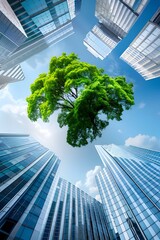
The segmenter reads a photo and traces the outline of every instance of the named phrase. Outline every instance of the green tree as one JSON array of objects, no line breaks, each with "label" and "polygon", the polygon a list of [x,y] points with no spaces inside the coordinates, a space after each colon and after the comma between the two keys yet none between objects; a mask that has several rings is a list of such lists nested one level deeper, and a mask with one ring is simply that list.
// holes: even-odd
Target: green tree
[{"label": "green tree", "polygon": [[109,124],[109,120],[115,119],[119,121],[124,110],[125,109],[129,109],[134,104],[133,87],[133,83],[127,83],[124,77],[119,76],[113,78],[104,73],[103,69],[99,69],[95,66],[85,62],[81,62],[77,56],[73,53],[67,55],[64,53],[59,57],[54,57],[51,59],[48,73],[40,74],[31,86],[31,95],[27,98],[28,106],[28,116],[33,122],[40,118],[44,121],[48,121],[51,114],[53,114],[56,110],[60,110],[57,121],[58,121],[60,127],[68,126],[67,141],[70,145],[79,147],[88,144],[88,141],[92,142],[98,135],[99,138],[102,134],[102,130]]}]

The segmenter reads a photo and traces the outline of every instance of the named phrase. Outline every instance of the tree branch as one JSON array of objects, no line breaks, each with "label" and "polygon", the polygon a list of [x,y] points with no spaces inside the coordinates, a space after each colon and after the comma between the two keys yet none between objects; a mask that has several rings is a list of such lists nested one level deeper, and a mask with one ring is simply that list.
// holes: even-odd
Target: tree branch
[{"label": "tree branch", "polygon": [[74,97],[76,100],[77,96],[72,90],[73,89],[70,89],[72,97]]},{"label": "tree branch", "polygon": [[64,104],[58,103],[57,102],[57,106],[60,107],[69,109],[73,109],[73,107],[68,106]]},{"label": "tree branch", "polygon": [[78,99],[78,89],[79,88],[75,87],[76,96]]},{"label": "tree branch", "polygon": [[73,109],[74,106],[72,102],[67,99],[62,96],[64,95],[61,95],[60,98],[63,99],[63,100],[68,102],[72,107]]}]

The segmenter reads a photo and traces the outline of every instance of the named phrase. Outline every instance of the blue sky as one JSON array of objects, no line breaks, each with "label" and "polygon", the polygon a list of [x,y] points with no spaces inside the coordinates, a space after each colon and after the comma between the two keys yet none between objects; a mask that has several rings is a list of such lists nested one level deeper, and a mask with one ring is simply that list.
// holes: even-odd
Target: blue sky
[{"label": "blue sky", "polygon": [[[158,0],[150,1],[148,6],[140,17],[140,21],[137,21],[127,36],[106,59],[102,61],[96,58],[88,52],[83,44],[83,40],[88,32],[98,22],[94,16],[95,6],[95,1],[91,0],[83,1],[81,12],[73,22],[74,29],[75,33],[66,39],[52,46],[22,63],[23,70],[26,77],[24,81],[8,85],[8,87],[1,91],[0,98],[0,132],[19,133],[27,133],[31,135],[44,145],[54,151],[61,160],[61,176],[84,189],[95,196],[97,191],[94,185],[94,176],[102,165],[101,161],[96,152],[94,145],[97,144],[133,144],[139,146],[160,150],[160,78],[146,81],[135,71],[119,58],[120,53],[128,45],[150,17],[160,3]],[[104,130],[101,138],[97,139],[92,143],[80,148],[74,148],[66,143],[66,134],[67,128],[60,129],[56,120],[57,114],[55,113],[50,119],[50,123],[44,123],[40,120],[34,124],[26,117],[26,104],[25,99],[30,93],[30,85],[39,74],[48,70],[48,65],[51,57],[60,55],[64,52],[75,52],[83,62],[85,61],[105,69],[105,72],[112,76],[121,75],[125,76],[128,82],[132,81],[134,83],[135,103],[131,110],[124,112],[121,122],[111,121],[109,126]]]}]

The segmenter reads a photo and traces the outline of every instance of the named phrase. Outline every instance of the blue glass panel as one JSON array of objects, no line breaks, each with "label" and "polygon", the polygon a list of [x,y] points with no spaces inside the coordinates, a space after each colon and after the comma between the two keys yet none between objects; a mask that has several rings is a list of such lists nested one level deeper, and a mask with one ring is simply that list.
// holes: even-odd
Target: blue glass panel
[{"label": "blue glass panel", "polygon": [[45,8],[47,8],[47,5],[45,0],[37,0],[39,1],[35,0],[26,0],[20,3],[22,4],[22,5],[29,15],[33,14]]},{"label": "blue glass panel", "polygon": [[31,237],[33,230],[23,226],[21,226],[16,236],[16,240],[17,239],[29,240]]},{"label": "blue glass panel", "polygon": [[43,36],[44,35],[50,32],[51,32],[56,29],[56,27],[54,23],[55,22],[52,22],[38,29],[42,32]]},{"label": "blue glass panel", "polygon": [[31,213],[29,213],[24,221],[24,224],[31,228],[34,228],[38,220],[38,216],[35,215]]},{"label": "blue glass panel", "polygon": [[61,25],[62,25],[69,21],[70,20],[70,16],[68,12],[67,14],[63,15],[64,16],[59,17],[59,21]]},{"label": "blue glass panel", "polygon": [[36,25],[38,27],[39,27],[51,21],[52,21],[52,17],[49,11],[46,11],[42,13],[32,18],[32,19]]},{"label": "blue glass panel", "polygon": [[133,5],[133,9],[136,11],[141,3],[143,1],[141,0],[136,0]]},{"label": "blue glass panel", "polygon": [[56,9],[57,16],[59,16],[69,11],[68,8],[67,2],[64,2],[60,4],[56,6],[55,7],[55,11]]}]

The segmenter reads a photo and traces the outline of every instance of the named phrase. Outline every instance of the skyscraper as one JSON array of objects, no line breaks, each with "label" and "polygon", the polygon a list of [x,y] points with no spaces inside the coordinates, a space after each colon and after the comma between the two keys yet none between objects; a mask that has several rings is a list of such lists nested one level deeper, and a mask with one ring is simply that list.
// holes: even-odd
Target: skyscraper
[{"label": "skyscraper", "polygon": [[28,58],[48,47],[53,44],[65,38],[73,33],[72,20],[75,16],[81,5],[81,1],[69,0],[38,0],[40,1],[34,0],[24,0],[20,1],[8,0],[8,2],[19,20],[27,36],[26,40],[16,51],[3,61],[2,66],[3,69],[7,69],[12,67],[24,61]]},{"label": "skyscraper", "polygon": [[[74,33],[72,23],[72,19],[79,13],[81,6],[81,0],[38,0],[24,0],[20,1],[8,0],[0,0],[0,49],[0,90],[7,85],[7,83],[23,80],[24,76],[19,64],[53,44],[54,44],[60,41]],[[21,77],[19,77],[19,73],[15,74],[13,78],[8,75],[8,72],[13,73],[15,68],[21,69]]]},{"label": "skyscraper", "polygon": [[96,4],[95,15],[98,19],[99,23],[93,27],[93,29],[87,34],[85,40],[84,38],[84,43],[87,47],[90,52],[97,57],[103,60],[111,51],[117,45],[120,40],[124,38],[131,28],[135,22],[137,18],[144,8],[148,0],[141,0],[143,1],[136,0],[130,1],[126,0],[120,1],[122,0],[96,0]]},{"label": "skyscraper", "polygon": [[154,79],[152,78],[160,77],[160,10],[156,12],[156,13],[150,21],[149,21],[138,35],[125,51],[121,56],[121,58],[136,70],[139,74],[143,76],[145,80]]},{"label": "skyscraper", "polygon": [[[49,206],[51,205],[53,192],[55,183],[55,177],[60,161],[53,153],[30,137],[25,135],[2,135],[0,137],[0,160],[1,164],[0,168],[1,172],[0,180],[1,184],[0,189],[0,207],[1,211],[0,216],[0,239],[21,239],[38,239],[41,233],[43,224],[47,216]],[[32,238],[32,236],[36,236],[36,238]]]},{"label": "skyscraper", "polygon": [[72,184],[65,180],[60,177],[53,197],[53,200],[45,227],[42,239],[52,239],[56,240],[60,239],[69,240],[80,240],[84,239],[95,240],[103,240],[110,239],[108,233],[108,225],[103,209],[102,204]]},{"label": "skyscraper", "polygon": [[23,80],[24,79],[24,75],[22,69],[20,65],[16,65],[18,66],[15,66],[10,69],[5,71],[6,70],[0,70],[0,89],[4,88],[8,83],[11,83]]},{"label": "skyscraper", "polygon": [[102,204],[67,181],[59,177],[57,173],[60,161],[51,151],[41,145],[28,135],[4,134],[0,134],[0,183],[1,181],[0,190],[0,239],[35,240],[35,239],[44,240],[50,239],[79,240],[85,239],[94,240],[103,240],[110,239],[108,233],[108,222],[103,210]]},{"label": "skyscraper", "polygon": [[27,36],[20,23],[17,17],[12,9],[8,3],[7,0],[0,0],[0,64],[13,52],[27,39]]},{"label": "skyscraper", "polygon": [[102,146],[96,146],[97,151],[104,165],[104,169],[96,176],[96,180],[100,193],[101,198],[104,205],[105,212],[108,216],[110,228],[115,232],[119,239],[130,240],[134,239],[149,240],[156,240],[160,239],[160,184],[159,186],[160,180],[160,152],[150,150],[131,146],[127,147],[125,146],[107,145]]},{"label": "skyscraper", "polygon": [[4,88],[7,84],[13,82],[21,80],[25,79],[24,78],[23,72],[20,66],[15,66],[12,68],[6,70],[2,69],[1,65],[14,51],[20,47],[27,38],[27,36],[20,23],[18,19],[10,6],[7,1],[8,0],[0,0],[0,89]]}]

